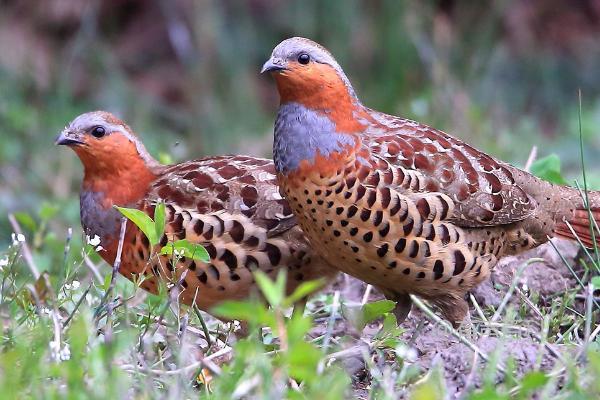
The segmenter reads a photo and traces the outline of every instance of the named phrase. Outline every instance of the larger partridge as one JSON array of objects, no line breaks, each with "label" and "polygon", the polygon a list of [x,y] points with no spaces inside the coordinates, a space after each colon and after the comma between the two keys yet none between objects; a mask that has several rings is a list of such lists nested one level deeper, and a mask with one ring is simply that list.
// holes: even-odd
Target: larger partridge
[{"label": "larger partridge", "polygon": [[112,205],[140,208],[152,216],[157,202],[164,202],[167,210],[165,232],[160,245],[170,240],[184,239],[204,245],[210,256],[208,263],[183,258],[174,266],[168,256],[152,257],[148,238],[130,222],[125,236],[120,273],[130,279],[142,275],[141,287],[156,294],[159,279],[177,282],[183,277],[180,301],[190,305],[194,300],[201,310],[209,310],[214,304],[227,299],[244,299],[255,287],[252,271],[259,269],[272,276],[282,269],[288,268],[288,291],[294,290],[302,281],[324,277],[332,277],[334,273],[319,256],[312,252],[287,203],[279,194],[272,160],[243,156],[225,156],[205,158],[169,166],[161,165],[150,156],[141,142],[124,122],[107,112],[91,112],[79,116],[68,125],[57,139],[57,144],[70,146],[83,162],[84,176],[80,194],[82,227],[88,236],[100,236],[102,248],[101,255],[110,265],[116,258],[121,215]]},{"label": "larger partridge", "polygon": [[284,41],[277,46],[263,68],[274,76],[281,99],[274,131],[274,160],[281,189],[316,251],[343,271],[378,287],[390,298],[399,302],[397,313],[400,318],[405,317],[411,305],[409,294],[421,296],[440,308],[444,316],[453,323],[461,322],[469,311],[464,296],[469,290],[487,278],[500,257],[533,248],[556,235],[573,238],[568,222],[587,246],[600,237],[590,232],[588,216],[600,221],[600,193],[589,191],[590,216],[578,191],[572,188],[554,185],[492,157],[445,133],[420,123],[375,111],[362,105],[343,70],[327,50],[311,40],[296,37]]}]

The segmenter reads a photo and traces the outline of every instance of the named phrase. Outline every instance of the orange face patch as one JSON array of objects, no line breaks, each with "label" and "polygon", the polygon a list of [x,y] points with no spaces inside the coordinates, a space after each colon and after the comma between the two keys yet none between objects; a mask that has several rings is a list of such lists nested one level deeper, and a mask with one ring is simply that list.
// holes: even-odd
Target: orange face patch
[{"label": "orange face patch", "polygon": [[90,190],[111,193],[111,197],[114,202],[125,203],[131,199],[141,196],[147,188],[148,183],[155,178],[155,174],[150,170],[141,157],[135,144],[122,134],[114,133],[99,140],[88,136],[84,138],[85,144],[72,147],[81,160],[85,173],[83,186]]},{"label": "orange face patch", "polygon": [[282,104],[290,102],[296,102],[312,110],[322,113],[335,123],[337,132],[349,133],[362,131],[365,127],[358,118],[365,118],[366,114],[360,106],[356,98],[352,96],[348,87],[335,69],[329,65],[314,62],[307,65],[302,65],[296,62],[289,62],[287,69],[274,74]]}]

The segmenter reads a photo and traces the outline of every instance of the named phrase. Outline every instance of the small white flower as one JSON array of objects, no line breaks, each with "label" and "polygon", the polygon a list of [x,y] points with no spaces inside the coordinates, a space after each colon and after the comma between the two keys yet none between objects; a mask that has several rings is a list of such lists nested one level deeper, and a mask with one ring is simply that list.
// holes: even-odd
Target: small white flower
[{"label": "small white flower", "polygon": [[76,280],[75,279],[72,283],[72,288],[75,290],[79,288],[80,286],[80,282]]},{"label": "small white flower", "polygon": [[25,242],[25,237],[23,234],[19,233],[20,234],[14,233],[11,234],[12,242],[13,246],[15,246],[19,244],[20,243]]},{"label": "small white flower", "polygon": [[417,361],[416,360],[418,356],[417,352],[415,348],[400,344],[395,348],[395,352],[398,357],[402,359],[411,362]]},{"label": "small white flower", "polygon": [[93,239],[88,236],[90,235],[86,235],[86,240],[88,244],[94,247],[98,246],[99,245],[101,241],[99,236],[98,235],[94,235]]},{"label": "small white flower", "polygon": [[60,358],[61,361],[65,361],[69,360],[71,355],[69,346],[67,345],[69,344],[65,344],[65,345],[59,354]]},{"label": "small white flower", "polygon": [[174,249],[174,254],[175,258],[179,258],[183,257],[184,253],[184,250],[182,250]]},{"label": "small white flower", "polygon": [[0,270],[4,267],[8,265],[9,261],[9,259],[7,255],[6,255],[1,259],[0,260]]},{"label": "small white flower", "polygon": [[99,252],[105,249],[100,245],[96,247],[95,250],[97,252]]},{"label": "small white flower", "polygon": [[69,347],[67,343],[61,350],[60,342],[52,340],[49,345],[51,352],[52,357],[56,362],[65,361],[69,360],[71,355]]}]

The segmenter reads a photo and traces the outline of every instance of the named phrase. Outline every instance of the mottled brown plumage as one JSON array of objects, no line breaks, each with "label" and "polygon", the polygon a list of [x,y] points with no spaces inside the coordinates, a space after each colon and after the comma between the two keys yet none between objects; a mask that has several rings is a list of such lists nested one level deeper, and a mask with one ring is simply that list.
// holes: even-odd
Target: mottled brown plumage
[{"label": "mottled brown plumage", "polygon": [[142,278],[141,287],[156,294],[160,280],[171,286],[181,281],[182,289],[180,300],[188,305],[194,302],[205,311],[220,301],[245,298],[256,289],[252,271],[261,270],[273,278],[280,269],[288,269],[288,291],[292,290],[306,280],[332,277],[334,273],[319,256],[312,252],[287,203],[279,193],[273,164],[270,160],[244,156],[222,156],[190,161],[170,166],[162,166],[150,156],[128,126],[108,112],[94,112],[78,116],[61,134],[56,143],[70,145],[81,159],[85,170],[81,193],[81,218],[85,233],[91,237],[98,235],[104,248],[99,254],[111,265],[114,261],[117,249],[120,215],[112,205],[138,208],[153,216],[156,203],[165,202],[167,214],[165,232],[160,244],[153,249],[156,254],[168,241],[182,239],[204,245],[210,256],[209,264],[185,258],[173,266],[170,257],[152,255],[148,238],[130,222],[124,240],[120,272],[129,279]]},{"label": "mottled brown plumage", "polygon": [[[549,236],[559,235],[574,238],[566,223],[570,222],[585,243],[592,244],[587,211],[577,190],[548,183],[492,157],[445,133],[420,123],[374,111],[361,104],[343,71],[327,50],[306,38],[291,38],[278,45],[263,69],[273,73],[282,100],[275,125],[274,157],[281,188],[315,250],[341,270],[378,287],[389,297],[399,302],[398,317],[404,317],[410,309],[409,293],[417,294],[438,306],[446,318],[455,323],[460,322],[469,310],[463,296],[472,288],[487,278],[500,257],[529,249],[547,241]],[[588,192],[593,218],[600,220],[600,193]]]}]

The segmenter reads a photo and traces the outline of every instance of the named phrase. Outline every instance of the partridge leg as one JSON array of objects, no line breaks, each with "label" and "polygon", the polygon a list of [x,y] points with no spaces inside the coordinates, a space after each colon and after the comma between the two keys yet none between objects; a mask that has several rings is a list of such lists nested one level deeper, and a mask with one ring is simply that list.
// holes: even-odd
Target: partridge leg
[{"label": "partridge leg", "polygon": [[458,328],[463,322],[469,314],[469,309],[466,300],[457,295],[451,294],[440,296],[430,300],[431,303],[439,308],[443,316],[450,322],[451,322],[454,328]]}]

